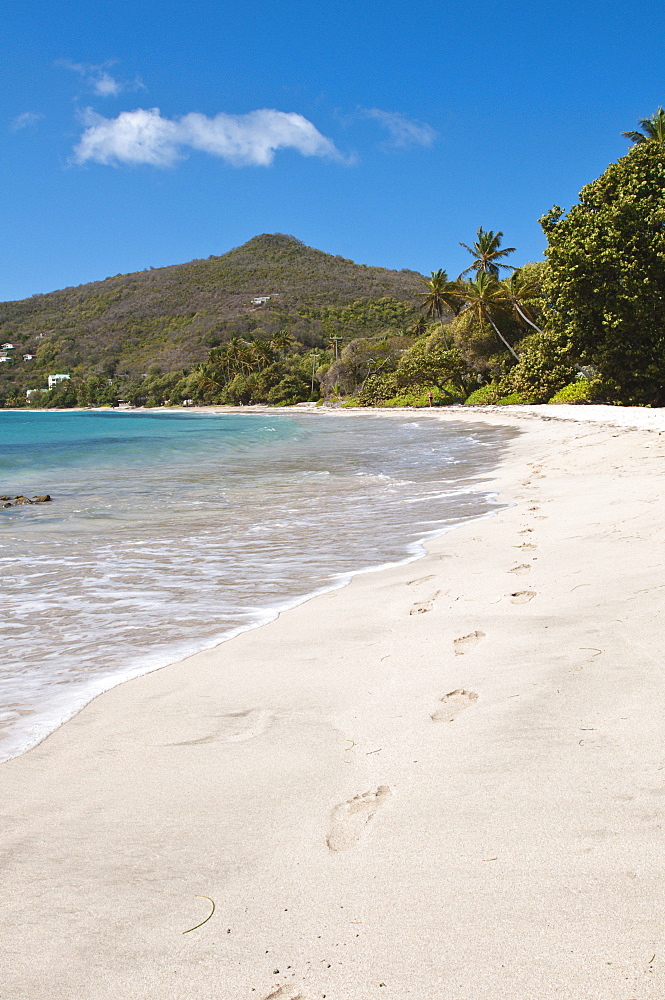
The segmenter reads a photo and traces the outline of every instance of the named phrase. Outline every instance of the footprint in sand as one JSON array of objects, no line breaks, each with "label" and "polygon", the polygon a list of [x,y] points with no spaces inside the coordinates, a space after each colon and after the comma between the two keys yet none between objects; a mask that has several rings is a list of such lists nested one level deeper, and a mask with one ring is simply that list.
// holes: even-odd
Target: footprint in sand
[{"label": "footprint in sand", "polygon": [[475,703],[478,699],[478,694],[473,692],[462,689],[457,689],[447,694],[440,699],[442,707],[436,710],[431,716],[432,721],[448,721],[452,722],[462,711]]},{"label": "footprint in sand", "polygon": [[420,614],[428,612],[432,610],[436,598],[440,595],[440,591],[437,591],[432,597],[424,601],[414,603],[409,612],[410,615]]},{"label": "footprint in sand", "polygon": [[519,549],[524,550],[532,551],[537,549],[537,545],[527,542],[525,542],[520,545],[514,547]]},{"label": "footprint in sand", "polygon": [[274,719],[273,713],[266,710],[251,709],[224,714],[220,717],[217,731],[206,736],[199,738],[167,744],[169,746],[192,746],[221,741],[230,743],[241,742],[257,737],[265,731]]},{"label": "footprint in sand", "polygon": [[481,639],[485,637],[485,633],[481,631],[477,630],[469,634],[454,640],[455,655],[461,655],[465,653]]},{"label": "footprint in sand", "polygon": [[330,829],[327,839],[327,846],[331,852],[337,852],[345,850],[355,845],[362,835],[365,828],[379,809],[392,794],[388,786],[382,785],[374,792],[367,792],[357,796],[339,805],[333,810]]},{"label": "footprint in sand", "polygon": [[523,604],[527,603],[537,596],[536,592],[527,590],[523,591],[515,592],[510,595],[512,604]]},{"label": "footprint in sand", "polygon": [[222,723],[220,738],[226,742],[242,742],[257,737],[265,731],[274,719],[274,715],[271,711],[254,709],[230,713],[222,717]]},{"label": "footprint in sand", "polygon": [[533,528],[526,528],[519,531],[518,534],[522,535],[524,534],[528,534],[533,532]]},{"label": "footprint in sand", "polygon": [[521,575],[530,572],[533,567],[529,564],[520,564],[507,571],[517,575]]},{"label": "footprint in sand", "polygon": [[436,575],[432,574],[408,581],[407,580],[407,585],[412,585],[422,583],[434,579]]},{"label": "footprint in sand", "polygon": [[298,988],[285,985],[283,985],[268,994],[263,1000],[308,1000],[303,993],[299,992]]}]

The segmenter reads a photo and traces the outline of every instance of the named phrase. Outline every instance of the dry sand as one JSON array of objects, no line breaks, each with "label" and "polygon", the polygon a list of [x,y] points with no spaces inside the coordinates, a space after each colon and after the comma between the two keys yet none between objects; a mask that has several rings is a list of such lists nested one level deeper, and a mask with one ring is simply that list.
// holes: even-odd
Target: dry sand
[{"label": "dry sand", "polygon": [[[511,424],[523,429],[498,471],[497,487],[514,506],[432,541],[428,556],[415,563],[357,577],[347,588],[317,598],[217,648],[119,687],[102,696],[33,751],[0,767],[4,835],[0,1000],[365,1000],[369,998],[435,1000],[642,1000],[665,997],[665,895],[663,879],[663,824],[665,816],[664,676],[662,651],[665,415],[609,411],[561,408],[552,420],[503,412],[455,410],[430,416]],[[606,425],[619,419],[652,425],[648,431]]]}]

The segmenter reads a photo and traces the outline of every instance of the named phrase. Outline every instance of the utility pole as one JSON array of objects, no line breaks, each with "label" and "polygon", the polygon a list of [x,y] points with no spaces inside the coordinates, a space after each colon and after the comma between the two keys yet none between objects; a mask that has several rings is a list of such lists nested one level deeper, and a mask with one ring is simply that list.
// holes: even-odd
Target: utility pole
[{"label": "utility pole", "polygon": [[316,352],[311,352],[312,362],[311,390],[312,396],[314,392],[314,379],[316,367],[316,362],[320,355]]},{"label": "utility pole", "polygon": [[338,352],[338,343],[344,338],[337,336],[330,336],[329,338],[330,342],[334,344],[334,357],[335,361],[338,360],[339,353]]}]

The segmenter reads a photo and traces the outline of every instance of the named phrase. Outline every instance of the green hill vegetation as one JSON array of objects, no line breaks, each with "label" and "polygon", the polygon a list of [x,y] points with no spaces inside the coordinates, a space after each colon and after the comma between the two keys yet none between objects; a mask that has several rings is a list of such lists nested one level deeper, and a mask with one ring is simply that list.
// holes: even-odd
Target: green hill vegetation
[{"label": "green hill vegetation", "polygon": [[[309,248],[292,236],[263,235],[220,257],[116,278],[0,306],[0,338],[16,345],[11,360],[0,363],[0,405],[63,406],[114,405],[119,399],[138,405],[265,402],[278,405],[322,398],[360,406],[606,402],[632,405],[665,406],[665,111],[640,122],[642,132],[624,133],[634,144],[627,154],[581,191],[578,203],[567,212],[556,206],[540,220],[548,241],[545,260],[514,269],[507,261],[516,248],[503,246],[503,233],[479,228],[472,244],[461,243],[471,256],[469,267],[454,280],[441,268],[426,278],[414,272],[367,267]],[[50,391],[33,392],[26,402],[26,390],[41,389],[52,372],[71,376]]]},{"label": "green hill vegetation", "polygon": [[[76,388],[78,398],[103,402],[126,396],[123,383],[142,381],[149,372],[152,380],[178,381],[207,357],[210,350],[237,338],[267,343],[275,332],[288,329],[295,353],[314,348],[331,348],[330,337],[342,334],[345,338],[401,329],[418,318],[414,294],[422,281],[418,273],[367,266],[308,247],[291,235],[262,235],[223,255],[174,266],[123,275],[18,301],[0,304],[0,341],[16,345],[8,354],[12,360],[0,364],[0,404],[22,405],[27,390],[45,387],[48,374],[69,374],[71,385],[57,390],[41,403],[63,406]],[[157,382],[142,395],[159,399],[162,389]],[[251,300],[265,297],[266,301],[257,305]],[[35,355],[24,362],[23,354]]]}]

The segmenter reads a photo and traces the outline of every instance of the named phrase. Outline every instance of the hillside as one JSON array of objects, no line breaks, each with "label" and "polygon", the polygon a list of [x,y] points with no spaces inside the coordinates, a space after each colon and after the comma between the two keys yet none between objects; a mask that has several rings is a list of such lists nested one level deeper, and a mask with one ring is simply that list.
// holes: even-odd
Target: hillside
[{"label": "hillside", "polygon": [[[11,361],[0,364],[0,382],[40,386],[49,372],[135,376],[151,368],[169,372],[194,364],[206,358],[209,349],[237,335],[266,336],[285,328],[304,346],[322,346],[332,334],[342,332],[346,338],[402,328],[416,317],[415,303],[423,279],[415,272],[370,267],[305,246],[293,236],[264,234],[222,255],[178,265],[110,277],[99,281],[0,305],[0,341],[16,344]],[[269,295],[269,301],[255,306],[251,299]],[[34,360],[22,361],[23,353],[35,354]]]}]

